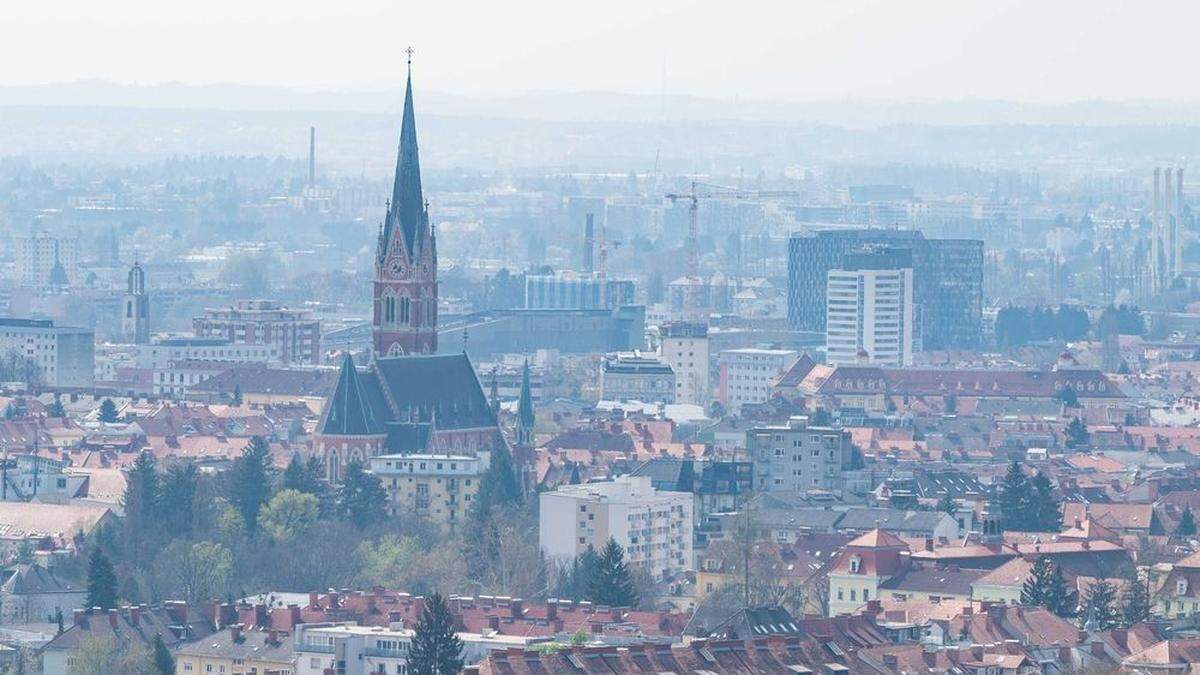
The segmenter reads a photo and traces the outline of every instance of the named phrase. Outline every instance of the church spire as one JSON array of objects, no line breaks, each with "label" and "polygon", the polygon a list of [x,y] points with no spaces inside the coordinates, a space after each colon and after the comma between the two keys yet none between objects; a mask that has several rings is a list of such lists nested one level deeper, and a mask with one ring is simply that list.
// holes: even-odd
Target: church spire
[{"label": "church spire", "polygon": [[422,191],[412,89],[411,65],[412,47],[405,50],[408,57],[408,73],[393,191],[385,231],[384,244],[389,244],[397,229],[403,238],[409,254],[413,253],[417,241],[422,240],[428,228],[427,212]]},{"label": "church spire", "polygon": [[535,421],[535,417],[531,389],[529,364],[527,359],[523,368],[522,381],[517,410],[517,421],[516,428],[518,445],[525,446],[532,446]]}]

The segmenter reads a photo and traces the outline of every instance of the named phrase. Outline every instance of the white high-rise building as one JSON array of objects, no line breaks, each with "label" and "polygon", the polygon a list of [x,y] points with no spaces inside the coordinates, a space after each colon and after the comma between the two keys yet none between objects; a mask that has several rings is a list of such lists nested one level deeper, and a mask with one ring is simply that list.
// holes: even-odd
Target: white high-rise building
[{"label": "white high-rise building", "polygon": [[913,360],[914,336],[913,273],[910,259],[905,260],[904,251],[882,251],[847,256],[842,269],[832,269],[827,273],[826,314],[826,361],[833,365],[849,365],[863,363],[889,367],[910,366]]},{"label": "white high-rise building", "polygon": [[707,407],[712,398],[710,371],[709,343],[706,324],[696,322],[675,322],[663,325],[660,344],[661,360],[672,368],[675,375],[675,402],[698,405]]},{"label": "white high-rise building", "polygon": [[0,318],[0,358],[21,362],[13,376],[27,384],[42,384],[53,387],[72,388],[91,388],[94,382],[94,332],[90,329],[75,327],[57,327],[52,321],[9,318]]},{"label": "white high-rise building", "polygon": [[744,405],[764,403],[770,398],[776,382],[799,358],[798,351],[782,349],[742,348],[721,351],[718,356],[719,372],[719,385],[718,398],[725,404],[729,411],[738,414]]},{"label": "white high-rise building", "polygon": [[33,288],[41,289],[66,286],[77,282],[79,249],[79,241],[77,237],[58,237],[37,231],[29,236],[19,238],[21,279],[24,284]]},{"label": "white high-rise building", "polygon": [[552,492],[543,492],[540,497],[539,535],[541,547],[546,556],[562,561],[570,561],[591,546],[599,552],[611,537],[625,549],[626,558],[632,566],[643,568],[656,579],[672,578],[693,567],[693,497],[691,493],[664,491],[653,488],[649,476],[623,476],[611,481],[562,486]]}]

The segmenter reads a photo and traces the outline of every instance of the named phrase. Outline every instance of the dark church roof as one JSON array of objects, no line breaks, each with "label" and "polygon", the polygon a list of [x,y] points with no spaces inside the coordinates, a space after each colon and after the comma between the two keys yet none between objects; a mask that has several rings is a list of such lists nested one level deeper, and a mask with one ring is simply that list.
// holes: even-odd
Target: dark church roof
[{"label": "dark church roof", "polygon": [[378,399],[378,392],[371,392],[363,381],[371,379],[370,375],[359,374],[348,353],[344,358],[340,374],[333,392],[327,404],[321,430],[321,434],[334,435],[368,435],[384,433],[383,419],[376,415],[381,410],[374,405]]},{"label": "dark church roof", "polygon": [[386,386],[388,401],[395,406],[397,420],[409,420],[431,421],[436,429],[461,429],[495,426],[495,419],[467,354],[460,354],[412,355],[376,359],[375,369],[381,382]]}]

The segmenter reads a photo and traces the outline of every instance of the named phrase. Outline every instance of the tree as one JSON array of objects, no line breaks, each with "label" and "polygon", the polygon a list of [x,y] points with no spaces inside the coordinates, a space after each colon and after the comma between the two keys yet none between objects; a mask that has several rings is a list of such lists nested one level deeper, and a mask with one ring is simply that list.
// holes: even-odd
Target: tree
[{"label": "tree", "polygon": [[159,478],[153,455],[148,452],[142,451],[129,469],[126,479],[126,486],[122,498],[125,515],[123,523],[125,554],[130,560],[139,565],[148,562],[152,557],[157,546],[160,533],[160,518],[159,503],[160,491]]},{"label": "tree", "polygon": [[339,489],[337,506],[339,515],[350,520],[356,527],[363,528],[386,520],[386,507],[387,494],[378,478],[364,470],[361,463],[352,459],[347,465],[343,481]]},{"label": "tree", "polygon": [[818,408],[811,413],[809,422],[814,426],[830,426],[833,421],[829,412],[823,408]]},{"label": "tree", "polygon": [[1195,520],[1189,506],[1185,506],[1175,530],[1174,534],[1181,537],[1192,536],[1196,534],[1197,528]]},{"label": "tree", "polygon": [[241,406],[243,403],[243,394],[241,389],[240,384],[235,384],[234,390],[232,396],[232,404],[235,406]]},{"label": "tree", "polygon": [[98,546],[93,548],[88,567],[86,606],[89,608],[112,609],[117,606],[117,593],[118,581],[112,563],[100,550]]},{"label": "tree", "polygon": [[157,669],[158,675],[174,675],[175,671],[175,665],[173,657],[169,649],[163,640],[161,634],[156,634],[153,641],[152,646],[154,664]]},{"label": "tree", "polygon": [[1117,627],[1121,621],[1121,615],[1116,604],[1116,588],[1104,578],[1090,584],[1085,590],[1082,605],[1082,612],[1087,624],[1094,624],[1098,630],[1106,630]]},{"label": "tree", "polygon": [[611,536],[599,556],[598,567],[589,589],[592,603],[614,606],[635,606],[638,601],[636,589],[622,548]]},{"label": "tree", "polygon": [[47,415],[52,418],[66,418],[66,412],[59,395],[55,394],[53,401],[47,408]]},{"label": "tree", "polygon": [[435,592],[426,598],[413,638],[408,661],[408,672],[414,675],[458,675],[463,665],[462,651],[463,645],[455,630],[455,618],[450,611],[442,595]]},{"label": "tree", "polygon": [[1055,398],[1062,402],[1067,407],[1074,408],[1078,408],[1080,405],[1077,394],[1074,388],[1070,386],[1066,386],[1055,393]]},{"label": "tree", "polygon": [[1073,609],[1070,605],[1070,595],[1059,567],[1046,556],[1040,556],[1035,562],[1022,588],[1021,604],[1042,606],[1060,616],[1070,616]]},{"label": "tree", "polygon": [[88,637],[76,648],[72,650],[69,661],[72,665],[69,671],[72,675],[157,675],[159,670],[151,653],[138,642],[126,643],[109,636]]},{"label": "tree", "polygon": [[593,547],[589,544],[583,553],[576,556],[565,569],[560,570],[558,582],[556,590],[558,597],[578,602],[589,599],[592,581],[597,575],[599,567],[599,556]]},{"label": "tree", "polygon": [[1061,528],[1062,515],[1059,503],[1053,493],[1053,487],[1049,479],[1044,472],[1038,471],[1029,483],[1028,505],[1025,511],[1031,531],[1055,532]]},{"label": "tree", "polygon": [[238,458],[234,462],[230,474],[230,501],[240,513],[249,534],[253,535],[257,533],[259,511],[271,496],[271,475],[272,471],[268,443],[260,436],[254,436]]},{"label": "tree", "polygon": [[958,506],[954,499],[948,494],[941,497],[935,508],[936,511],[946,513],[952,515],[956,513]]},{"label": "tree", "polygon": [[292,489],[285,489],[276,494],[259,512],[259,529],[276,541],[289,541],[294,540],[306,534],[318,518],[318,501],[315,496]]},{"label": "tree", "polygon": [[198,603],[213,597],[219,597],[229,590],[233,569],[233,556],[229,549],[219,543],[207,541],[193,542],[181,539],[173,542],[163,551],[155,566],[165,578],[165,584],[172,597],[186,600],[191,603]]},{"label": "tree", "polygon": [[1066,441],[1065,442],[1067,448],[1074,449],[1086,447],[1089,441],[1090,436],[1085,424],[1079,417],[1075,417],[1067,426],[1065,430]]},{"label": "tree", "polygon": [[162,478],[159,499],[159,518],[162,522],[163,531],[173,536],[190,535],[197,524],[197,495],[199,479],[199,470],[193,461],[176,461],[169,466]]},{"label": "tree", "polygon": [[107,423],[116,423],[118,420],[118,412],[115,403],[109,398],[104,398],[101,403],[98,416],[100,422]]},{"label": "tree", "polygon": [[1144,580],[1140,574],[1135,573],[1133,578],[1129,580],[1122,597],[1121,609],[1122,619],[1122,625],[1127,628],[1150,619],[1150,600],[1148,584],[1148,580]]},{"label": "tree", "polygon": [[282,476],[281,488],[294,490],[319,497],[325,492],[322,476],[320,459],[314,455],[305,460],[299,453],[294,453]]},{"label": "tree", "polygon": [[1015,531],[1029,531],[1029,521],[1026,508],[1030,500],[1031,490],[1030,484],[1019,463],[1014,461],[1006,474],[1000,487],[999,500],[1004,529]]}]

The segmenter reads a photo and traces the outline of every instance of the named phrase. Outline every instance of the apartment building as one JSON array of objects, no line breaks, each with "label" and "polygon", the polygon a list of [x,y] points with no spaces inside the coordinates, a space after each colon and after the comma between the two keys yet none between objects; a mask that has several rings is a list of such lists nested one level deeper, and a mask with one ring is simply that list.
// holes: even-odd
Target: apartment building
[{"label": "apartment building", "polygon": [[841,492],[844,468],[848,465],[853,447],[847,431],[810,425],[806,417],[792,417],[787,424],[756,427],[746,431],[747,451],[754,465],[754,489],[759,492],[805,493],[813,490]]},{"label": "apartment building", "polygon": [[446,530],[454,531],[465,521],[472,501],[478,492],[480,481],[488,465],[481,457],[429,454],[393,454],[373,457],[369,461],[372,473],[379,478],[388,494],[388,514],[400,518],[415,515],[426,518]]},{"label": "apartment building", "polygon": [[[387,628],[349,623],[321,622],[296,625],[294,635],[295,675],[372,675],[385,673],[389,675],[408,675],[411,671],[408,665],[415,629],[404,627],[402,623],[393,623]],[[541,638],[490,632],[486,634],[459,632],[458,636],[463,644],[462,658],[467,666],[476,664],[484,660],[490,652],[529,647],[547,640]]]},{"label": "apartment building", "polygon": [[914,346],[913,272],[910,251],[894,250],[847,255],[841,268],[830,270],[827,275],[826,310],[826,361],[833,365],[849,365],[865,363],[889,367],[912,366]]},{"label": "apartment building", "polygon": [[591,546],[599,551],[611,537],[625,549],[627,559],[631,565],[644,569],[656,579],[670,579],[693,567],[693,497],[691,493],[655,490],[649,476],[622,476],[611,481],[562,486],[558,490],[540,494],[539,534],[542,550],[547,556],[560,560],[570,560]]},{"label": "apartment building", "polygon": [[54,326],[54,321],[10,318],[0,318],[0,358],[6,358],[12,355],[23,358],[31,367],[30,378],[52,387],[77,388],[91,388],[94,382],[95,356],[94,333],[91,329]]},{"label": "apartment building", "polygon": [[246,364],[280,364],[280,353],[277,345],[255,344],[234,344],[223,338],[215,337],[167,337],[157,339],[151,345],[139,345],[135,353],[136,367],[151,371],[153,393],[157,395],[177,397],[185,396],[190,388],[237,365]]},{"label": "apartment building", "polygon": [[799,357],[799,353],[793,350],[750,348],[722,350],[718,356],[719,388],[718,397],[730,412],[739,413],[743,405],[763,403],[770,398],[775,382],[786,372]]},{"label": "apartment building", "polygon": [[699,322],[673,322],[662,326],[660,338],[660,353],[662,362],[671,368],[675,376],[675,402],[692,404],[706,407],[712,399],[712,393],[710,371],[710,357],[707,325]]},{"label": "apartment building", "polygon": [[285,364],[316,365],[321,363],[320,322],[307,311],[290,309],[273,300],[240,300],[233,307],[218,309],[206,309],[203,316],[193,318],[193,330],[198,337],[221,337],[233,344],[256,345],[267,345],[276,349],[280,361]]},{"label": "apartment building", "polygon": [[676,403],[675,392],[676,376],[671,367],[655,356],[638,352],[621,352],[606,355],[602,366],[601,379],[601,395],[604,400],[627,401],[638,401],[654,403]]}]

